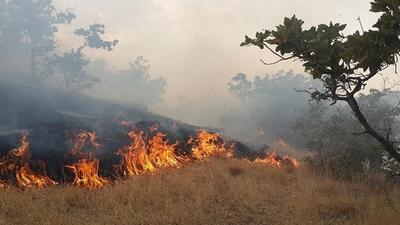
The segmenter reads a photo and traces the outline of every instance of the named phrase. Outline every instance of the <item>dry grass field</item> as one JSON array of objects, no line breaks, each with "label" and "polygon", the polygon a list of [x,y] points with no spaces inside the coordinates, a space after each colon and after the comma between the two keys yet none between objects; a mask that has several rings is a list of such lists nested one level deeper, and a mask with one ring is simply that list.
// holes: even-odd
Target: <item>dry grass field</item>
[{"label": "dry grass field", "polygon": [[303,170],[288,172],[243,161],[215,159],[209,162],[193,164],[178,170],[165,170],[153,175],[135,177],[120,181],[101,190],[85,190],[64,186],[38,190],[19,191],[15,189],[0,191],[0,224],[13,225],[102,224],[106,225],[149,224],[303,224],[346,224],[353,225],[362,224],[381,225],[400,224],[399,213],[395,210],[400,210],[400,189],[394,185],[387,185],[382,178],[376,177],[365,183],[355,182],[341,182],[326,178],[313,176]]}]

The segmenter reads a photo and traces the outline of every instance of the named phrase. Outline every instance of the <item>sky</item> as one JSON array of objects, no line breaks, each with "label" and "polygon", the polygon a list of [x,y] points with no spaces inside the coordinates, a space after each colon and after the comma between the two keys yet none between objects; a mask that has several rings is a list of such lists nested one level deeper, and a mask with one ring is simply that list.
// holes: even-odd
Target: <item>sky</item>
[{"label": "sky", "polygon": [[300,73],[304,71],[298,62],[286,62],[271,66],[263,66],[259,59],[272,63],[276,58],[271,54],[254,47],[240,47],[239,45],[244,39],[244,35],[251,35],[263,29],[270,29],[282,22],[284,17],[294,15],[306,21],[305,26],[331,22],[347,23],[349,34],[361,27],[356,18],[360,17],[365,28],[369,28],[378,17],[369,12],[369,0],[282,0],[278,1],[264,0],[112,0],[54,0],[58,8],[73,8],[78,18],[70,27],[61,27],[58,37],[65,46],[73,46],[75,40],[69,38],[74,27],[83,27],[96,21],[106,25],[107,38],[120,40],[119,44],[113,52],[95,51],[86,53],[93,58],[106,59],[112,68],[123,69],[138,56],[143,56],[150,61],[152,74],[162,76],[168,80],[168,86],[164,104],[154,108],[155,112],[188,122],[204,125],[212,117],[215,121],[222,110],[230,110],[229,104],[234,104],[233,98],[229,95],[227,85],[231,77],[240,72],[252,77],[256,75],[272,74],[282,70],[293,70]]}]

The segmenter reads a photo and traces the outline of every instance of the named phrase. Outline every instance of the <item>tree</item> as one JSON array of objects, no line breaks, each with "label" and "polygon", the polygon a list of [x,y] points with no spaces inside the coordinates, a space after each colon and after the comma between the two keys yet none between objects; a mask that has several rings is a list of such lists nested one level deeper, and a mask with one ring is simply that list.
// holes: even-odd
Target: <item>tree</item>
[{"label": "tree", "polygon": [[343,101],[347,103],[363,128],[363,134],[368,134],[375,138],[393,158],[400,162],[399,146],[393,139],[390,128],[384,132],[380,132],[372,126],[362,111],[356,99],[356,95],[367,85],[368,81],[390,66],[396,67],[400,51],[400,0],[374,0],[371,4],[371,12],[380,13],[380,17],[371,30],[359,32],[358,31],[351,35],[345,36],[341,33],[347,25],[335,23],[323,24],[306,29],[302,28],[305,22],[295,17],[285,18],[283,24],[278,26],[273,30],[266,30],[256,33],[255,38],[246,37],[241,46],[246,46],[250,45],[257,46],[261,49],[266,49],[279,58],[276,62],[263,64],[268,65],[291,59],[297,59],[302,62],[306,72],[310,73],[314,78],[322,81],[323,89],[304,90],[311,94],[311,98],[317,100],[331,100],[333,105],[338,101]]},{"label": "tree", "polygon": [[[57,24],[70,23],[75,17],[71,10],[67,9],[59,13],[52,4],[52,0],[2,0],[0,3],[0,45],[5,57],[10,57],[10,53],[16,53],[15,57],[19,62],[26,57],[24,53],[28,52],[28,63],[31,76],[36,79],[42,79],[48,66],[49,60],[55,48],[55,34],[57,31]],[[38,69],[42,69],[39,74]]]},{"label": "tree", "polygon": [[140,107],[146,108],[154,106],[163,102],[163,96],[166,92],[167,80],[161,76],[156,76],[150,72],[151,65],[148,60],[141,56],[139,56],[125,68],[121,70],[115,70],[107,68],[107,63],[103,60],[95,60],[88,65],[87,71],[94,74],[102,80],[102,82],[98,84],[93,88],[86,91],[90,94],[107,98],[126,101]]},{"label": "tree", "polygon": [[[369,136],[363,135],[353,135],[354,131],[362,129],[361,125],[358,121],[352,114],[350,109],[343,104],[339,104],[334,107],[329,107],[323,102],[311,102],[309,110],[303,112],[297,121],[296,129],[304,138],[306,142],[306,147],[314,154],[306,157],[306,164],[312,168],[317,172],[323,174],[327,173],[335,177],[350,177],[354,175],[354,172],[361,172],[376,171],[384,169],[391,174],[396,174],[399,168],[398,165],[385,163],[385,157],[382,157],[383,148],[381,144]],[[399,120],[400,110],[398,106],[391,103],[394,97],[391,93],[375,90],[371,90],[369,94],[361,94],[357,99],[370,123],[381,133],[391,128],[394,134],[399,134]]]},{"label": "tree", "polygon": [[[308,98],[307,94],[299,95],[295,89],[306,89],[312,87],[319,87],[318,83],[300,74],[295,74],[291,71],[285,72],[281,71],[272,75],[267,74],[263,76],[255,76],[254,80],[250,80],[245,74],[240,73],[230,79],[232,80],[228,83],[229,91],[240,99],[242,104],[228,113],[231,115],[225,115],[224,120],[231,118],[231,122],[225,121],[225,124],[232,124],[229,128],[234,128],[243,135],[251,133],[249,132],[243,132],[244,127],[251,125],[252,131],[258,129],[261,134],[262,140],[268,139],[272,140],[283,139],[297,145],[302,144],[301,137],[292,131],[296,121],[297,112],[302,110],[308,106],[305,102]],[[233,117],[235,113],[239,113],[240,117],[247,120],[240,123],[238,118]]]},{"label": "tree", "polygon": [[67,91],[75,91],[83,89],[92,87],[95,83],[99,82],[99,79],[94,77],[89,73],[85,71],[85,67],[89,64],[90,60],[84,57],[83,50],[87,47],[97,49],[103,49],[108,51],[112,51],[114,47],[118,44],[118,40],[109,41],[103,40],[101,36],[105,33],[105,26],[101,24],[91,24],[87,29],[82,28],[75,30],[75,35],[79,36],[83,38],[83,43],[76,49],[72,49],[66,52],[61,55],[57,54],[54,57],[52,61],[57,71],[62,75],[62,79],[64,84]]}]

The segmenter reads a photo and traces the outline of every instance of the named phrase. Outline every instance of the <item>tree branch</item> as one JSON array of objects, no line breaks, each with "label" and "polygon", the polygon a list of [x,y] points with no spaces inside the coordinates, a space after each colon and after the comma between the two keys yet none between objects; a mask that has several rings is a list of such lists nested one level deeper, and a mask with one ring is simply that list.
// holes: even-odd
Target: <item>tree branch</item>
[{"label": "tree branch", "polygon": [[267,45],[268,44],[263,43],[264,48],[265,47],[271,52],[275,55],[282,59],[282,60],[286,60],[295,57],[293,56],[292,56],[288,58],[286,58],[279,54]]}]

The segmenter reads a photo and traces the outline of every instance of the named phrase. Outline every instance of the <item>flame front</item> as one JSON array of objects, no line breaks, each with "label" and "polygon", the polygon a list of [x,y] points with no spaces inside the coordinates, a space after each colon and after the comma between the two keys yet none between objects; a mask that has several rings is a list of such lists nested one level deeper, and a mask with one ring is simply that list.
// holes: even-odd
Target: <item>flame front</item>
[{"label": "flame front", "polygon": [[156,169],[150,160],[148,154],[148,149],[144,137],[144,132],[142,131],[138,132],[134,131],[129,131],[128,135],[132,140],[132,144],[128,146],[125,146],[119,150],[118,150],[116,154],[122,156],[122,163],[116,167],[122,170],[123,175],[128,176],[136,175],[141,174],[152,172]]},{"label": "flame front", "polygon": [[[202,161],[218,155],[229,157],[233,157],[233,146],[227,145],[218,133],[211,133],[201,128],[195,137],[190,137],[186,144],[179,141],[171,144],[164,133],[158,131],[160,125],[153,125],[147,130],[148,134],[143,130],[138,130],[134,126],[130,126],[133,130],[127,133],[132,143],[116,150],[116,154],[121,157],[121,162],[114,166],[116,173],[123,176],[131,176],[143,174],[150,174],[164,168],[180,168],[196,160]],[[68,168],[73,176],[72,181],[72,185],[77,187],[90,189],[95,188],[101,188],[112,182],[110,180],[100,175],[100,160],[94,156],[98,149],[103,146],[97,142],[97,137],[95,132],[82,131],[74,136],[72,146],[65,159],[67,163],[66,168]],[[38,165],[31,162],[30,146],[27,135],[23,135],[20,141],[19,147],[11,150],[4,157],[0,158],[0,189],[8,188],[10,184],[7,182],[13,182],[22,189],[29,188],[41,188],[58,184],[46,175],[46,163],[39,161],[42,171],[39,175],[30,165]],[[299,162],[287,156],[280,156],[275,151],[262,158],[258,158],[253,162],[277,168],[299,168]],[[186,153],[180,153],[177,146],[191,146]]]},{"label": "flame front", "polygon": [[282,156],[284,157],[279,156],[276,152],[269,153],[266,157],[262,159],[258,158],[253,161],[256,163],[258,163],[267,165],[272,167],[277,168],[289,167],[298,168],[300,164],[296,159],[293,159],[287,156]]},{"label": "flame front", "polygon": [[154,165],[158,168],[173,167],[177,168],[182,167],[184,163],[189,161],[190,160],[186,157],[177,155],[175,152],[176,152],[176,146],[178,145],[178,141],[174,144],[168,144],[168,140],[164,140],[166,135],[160,132],[158,132],[155,136],[148,141],[150,149],[150,152],[149,156],[150,160],[152,163]]},{"label": "flame front", "polygon": [[[50,178],[46,175],[47,174],[41,175],[33,171],[30,166],[31,156],[29,150],[30,147],[27,135],[23,135],[20,141],[20,145],[17,149],[12,149],[7,155],[0,159],[0,175],[7,177],[15,177],[18,186],[22,188],[41,188],[58,184]],[[0,182],[0,187],[5,186],[4,182]],[[45,168],[43,172],[45,173]]]},{"label": "flame front", "polygon": [[33,172],[30,168],[28,163],[24,165],[24,166],[17,170],[16,177],[19,186],[23,188],[41,188],[49,186],[56,185],[57,183],[49,178],[47,175],[40,175]]},{"label": "flame front", "polygon": [[96,188],[101,188],[110,182],[105,178],[99,176],[99,160],[95,159],[83,159],[78,162],[70,166],[66,166],[66,167],[71,169],[75,176],[72,184],[77,187],[85,188],[89,189]]},{"label": "flame front", "polygon": [[89,132],[83,131],[76,135],[73,146],[70,151],[71,156],[81,158],[78,162],[65,166],[68,168],[74,173],[74,177],[72,185],[78,187],[91,189],[92,188],[101,188],[110,182],[105,178],[101,177],[99,174],[99,160],[93,157],[92,152],[86,154],[81,152],[84,146],[89,140],[89,144],[97,150],[101,145],[97,143],[96,139],[97,139],[95,132]]},{"label": "flame front", "polygon": [[[162,168],[180,168],[184,163],[189,161],[188,157],[181,156],[176,153],[176,147],[178,143],[173,144],[169,144],[165,134],[159,132],[151,138],[147,140],[145,139],[143,131],[131,131],[127,134],[132,140],[131,144],[122,148],[117,151],[117,155],[122,156],[122,163],[116,166],[117,171],[122,172],[123,175],[128,176],[150,173]],[[154,127],[151,131],[155,131]]]}]

